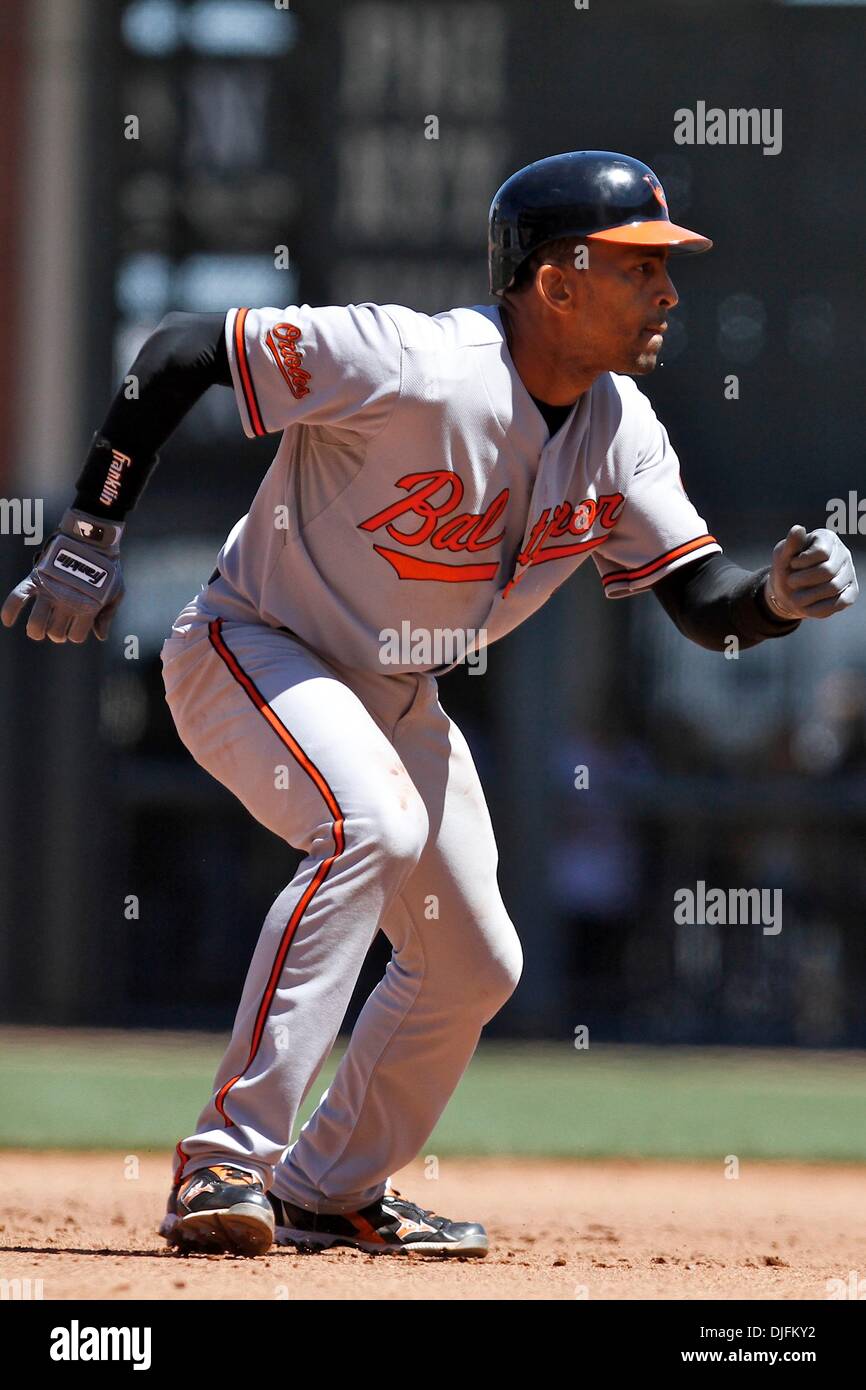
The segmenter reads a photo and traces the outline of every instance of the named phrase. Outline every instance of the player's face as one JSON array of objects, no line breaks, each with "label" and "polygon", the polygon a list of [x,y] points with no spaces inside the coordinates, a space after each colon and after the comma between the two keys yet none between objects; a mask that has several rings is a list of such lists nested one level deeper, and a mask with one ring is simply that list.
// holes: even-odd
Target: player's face
[{"label": "player's face", "polygon": [[629,374],[644,374],[653,371],[663,345],[668,313],[677,305],[678,295],[667,270],[668,252],[666,248],[654,248],[590,241],[587,268],[569,270],[569,278],[573,287],[575,308],[569,335],[580,357],[600,370]]}]

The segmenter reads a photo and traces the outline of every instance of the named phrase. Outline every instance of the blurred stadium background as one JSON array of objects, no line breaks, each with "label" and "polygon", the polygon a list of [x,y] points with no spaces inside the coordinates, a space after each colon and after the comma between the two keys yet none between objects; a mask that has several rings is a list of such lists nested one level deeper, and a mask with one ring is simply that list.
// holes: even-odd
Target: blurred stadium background
[{"label": "blurred stadium background", "polygon": [[[793,521],[825,526],[829,498],[847,497],[863,476],[864,283],[859,246],[866,213],[862,160],[866,8],[858,5],[622,0],[578,10],[570,0],[327,0],[129,0],[36,0],[2,7],[0,162],[0,371],[0,491],[5,499],[44,498],[46,533],[67,502],[90,436],[145,336],[169,309],[217,310],[240,304],[402,302],[427,311],[486,301],[485,224],[490,195],[511,170],[569,147],[623,149],[650,163],[664,180],[673,214],[715,237],[713,255],[675,268],[681,302],[660,371],[642,384],[671,433],[690,494],[734,561],[757,567]],[[590,564],[529,624],[492,649],[484,679],[457,672],[442,680],[442,700],[464,728],[483,776],[500,845],[502,890],[525,943],[526,969],[519,991],[486,1032],[499,1060],[531,1057],[513,1041],[544,1040],[526,1095],[575,1062],[575,1028],[602,1044],[652,1044],[658,1094],[676,1054],[699,1092],[726,1067],[661,1044],[852,1049],[866,1047],[863,839],[866,816],[866,606],[730,661],[685,642],[651,596],[606,602]],[[198,1035],[229,1026],[260,920],[297,861],[188,759],[163,702],[158,653],[175,613],[207,578],[225,532],[245,510],[276,446],[244,441],[230,392],[213,390],[174,436],[128,530],[126,599],[105,649],[40,648],[18,631],[0,636],[0,836],[0,1020],[9,1025],[196,1031],[196,1110],[218,1052]],[[686,147],[674,143],[674,110],[704,100],[708,106],[782,108],[783,152],[767,157],[755,146]],[[782,888],[783,929],[675,925],[673,891],[702,880],[713,886]],[[782,1087],[791,1115],[840,1157],[862,1147],[862,1127],[830,1142],[829,1091],[850,1119],[857,1085],[847,1064],[835,1090],[811,1069],[806,1098]],[[9,533],[0,536],[2,592],[22,577],[36,550]],[[20,1071],[8,1079],[17,1106],[38,1083],[40,1050],[23,1062],[15,1029],[5,1035]],[[366,964],[346,1026],[388,958],[381,937]],[[621,1103],[647,1091],[635,1053],[608,1053],[627,1068]],[[23,1111],[8,1140],[40,1142]],[[69,1074],[90,1075],[74,1046],[66,1056]],[[472,1068],[475,1102],[486,1093],[481,1059]],[[589,789],[574,789],[576,766],[589,767]],[[728,374],[739,377],[739,400],[724,398]],[[862,541],[847,538],[863,569]]]}]

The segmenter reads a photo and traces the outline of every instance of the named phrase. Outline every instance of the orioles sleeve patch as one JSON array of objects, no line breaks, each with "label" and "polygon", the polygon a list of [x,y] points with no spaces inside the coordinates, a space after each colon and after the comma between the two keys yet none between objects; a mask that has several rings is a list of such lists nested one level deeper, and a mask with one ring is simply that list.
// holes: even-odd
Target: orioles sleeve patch
[{"label": "orioles sleeve patch", "polygon": [[298,346],[301,336],[300,328],[290,323],[286,322],[275,325],[266,335],[266,344],[291,392],[298,400],[310,392],[308,384],[312,375],[303,368],[304,353]]}]

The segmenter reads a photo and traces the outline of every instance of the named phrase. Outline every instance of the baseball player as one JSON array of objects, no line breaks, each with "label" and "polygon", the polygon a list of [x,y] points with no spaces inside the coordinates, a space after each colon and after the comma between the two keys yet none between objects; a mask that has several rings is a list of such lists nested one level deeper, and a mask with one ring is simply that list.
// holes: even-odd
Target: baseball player
[{"label": "baseball player", "polygon": [[[621,154],[584,150],[543,159],[512,175],[495,196],[490,215],[490,288],[497,301],[429,316],[395,305],[231,309],[227,314],[168,314],[134,361],[139,400],[116,396],[86,458],[73,503],[27,579],[8,597],[1,618],[9,626],[32,599],[26,634],[59,642],[104,638],[121,596],[120,537],[165,439],[206,388],[232,388],[247,436],[279,435],[278,451],[245,516],[231,529],[209,582],[180,613],[162,650],[166,696],[180,737],[198,763],[234,793],[257,820],[305,855],[266,917],[251,963],[228,1047],[195,1129],[177,1143],[173,1186],[161,1232],[175,1248],[259,1254],[272,1245],[484,1256],[489,1246],[483,1225],[447,1219],[399,1196],[388,1176],[418,1155],[471,1059],[482,1029],[513,992],[521,972],[521,946],[497,887],[495,836],[468,745],[440,702],[436,677],[457,662],[434,663],[414,634],[464,633],[466,658],[523,623],[590,555],[612,599],[652,589],[683,634],[716,651],[733,635],[744,649],[850,607],[859,592],[850,553],[835,533],[794,526],[754,574],[729,562],[681,485],[678,455],[634,377],[653,371],[676,298],[668,258],[710,249],[710,240],[671,221],[661,183],[646,165]],[[331,1086],[292,1143],[296,1113],[332,1048],[368,948],[381,927],[394,947],[387,969],[363,1008]]]}]

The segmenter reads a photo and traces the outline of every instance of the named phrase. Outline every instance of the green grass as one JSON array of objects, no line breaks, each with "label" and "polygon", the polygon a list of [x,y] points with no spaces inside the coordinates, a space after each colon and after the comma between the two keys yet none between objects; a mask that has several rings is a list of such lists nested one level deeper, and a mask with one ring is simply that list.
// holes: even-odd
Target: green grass
[{"label": "green grass", "polygon": [[[568,1045],[484,1043],[480,1049],[424,1151],[430,1153],[560,1156],[565,1157],[648,1156],[684,1158],[739,1156],[809,1160],[864,1160],[866,1151],[866,1054],[814,1052],[632,1048],[598,1045],[580,1052]],[[0,1147],[163,1149],[190,1132],[209,1091],[223,1040],[205,1036],[0,1029]],[[300,1117],[305,1120],[334,1073],[338,1053],[316,1082]]]}]

